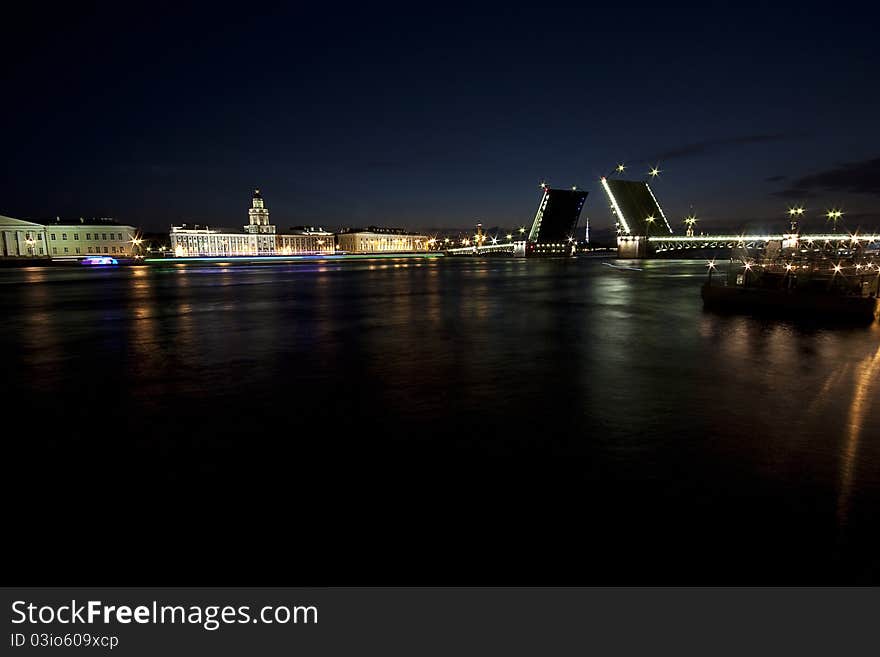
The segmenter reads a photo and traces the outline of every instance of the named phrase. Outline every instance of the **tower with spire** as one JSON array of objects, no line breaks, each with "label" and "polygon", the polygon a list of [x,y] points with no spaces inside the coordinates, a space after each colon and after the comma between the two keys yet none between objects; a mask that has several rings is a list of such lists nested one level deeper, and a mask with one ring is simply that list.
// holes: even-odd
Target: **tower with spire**
[{"label": "tower with spire", "polygon": [[276,252],[276,227],[269,223],[269,211],[265,206],[260,190],[256,188],[253,193],[252,206],[248,211],[249,217],[249,224],[244,227],[244,231],[250,235],[251,248],[259,255],[270,255]]},{"label": "tower with spire", "polygon": [[263,198],[259,189],[255,189],[253,194],[252,205],[248,212],[249,216],[249,225],[245,227],[246,232],[250,233],[275,234],[275,226],[269,223],[269,211],[265,207]]}]

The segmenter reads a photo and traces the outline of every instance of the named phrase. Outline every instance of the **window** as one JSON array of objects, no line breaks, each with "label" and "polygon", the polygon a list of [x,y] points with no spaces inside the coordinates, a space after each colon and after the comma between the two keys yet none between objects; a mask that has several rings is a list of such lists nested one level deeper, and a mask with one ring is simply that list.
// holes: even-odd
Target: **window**
[{"label": "window", "polygon": [[119,233],[117,237],[117,239],[121,241],[123,238],[122,233]]},{"label": "window", "polygon": [[107,239],[107,235],[104,233],[102,233],[102,238],[100,239],[105,240]]},{"label": "window", "polygon": [[90,246],[88,248],[88,253],[93,253],[93,248],[94,247]]},{"label": "window", "polygon": [[78,233],[74,233],[73,236],[74,240],[79,240],[79,235]]},{"label": "window", "polygon": [[62,236],[62,240],[67,240],[68,238],[66,233],[63,233]]},{"label": "window", "polygon": [[53,254],[57,254],[57,249],[58,248],[54,247],[52,249]]},{"label": "window", "polygon": [[51,234],[51,240],[56,240],[56,234],[52,233],[54,234]]},{"label": "window", "polygon": [[38,236],[38,240],[41,241],[43,240],[43,235],[41,232]]},{"label": "window", "polygon": [[114,247],[111,247],[111,252],[115,254],[117,250],[115,245]]},{"label": "window", "polygon": [[68,247],[64,247],[64,252],[65,254],[68,253]]},{"label": "window", "polygon": [[87,240],[91,240],[91,235],[90,233],[86,233],[85,239]]},{"label": "window", "polygon": [[108,253],[108,247],[106,246],[103,247],[103,252],[106,253]]},{"label": "window", "polygon": [[80,254],[81,252],[80,247],[76,247],[75,250],[76,254]]}]

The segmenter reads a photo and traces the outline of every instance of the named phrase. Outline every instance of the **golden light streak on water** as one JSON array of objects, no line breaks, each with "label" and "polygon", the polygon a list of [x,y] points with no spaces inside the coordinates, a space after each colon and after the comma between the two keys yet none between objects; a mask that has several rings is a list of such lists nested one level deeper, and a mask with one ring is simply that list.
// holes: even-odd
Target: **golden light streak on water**
[{"label": "golden light streak on water", "polygon": [[849,513],[849,504],[857,462],[858,449],[866,413],[870,408],[873,397],[872,393],[876,393],[875,383],[880,365],[880,346],[873,355],[863,360],[858,366],[854,382],[854,388],[847,423],[847,436],[841,460],[840,490],[838,498],[837,512],[838,522],[842,525],[846,524]]}]

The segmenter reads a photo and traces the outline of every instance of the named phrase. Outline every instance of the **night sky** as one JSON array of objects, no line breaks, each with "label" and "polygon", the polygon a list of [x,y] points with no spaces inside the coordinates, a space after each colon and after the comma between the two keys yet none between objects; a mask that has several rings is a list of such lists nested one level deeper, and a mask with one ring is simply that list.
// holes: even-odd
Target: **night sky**
[{"label": "night sky", "polygon": [[155,3],[141,9],[85,4],[59,12],[42,8],[3,17],[2,63],[3,174],[0,178],[0,214],[23,218],[109,216],[155,231],[183,222],[239,227],[246,222],[252,188],[261,187],[274,224],[282,228],[304,224],[335,227],[380,224],[420,229],[484,224],[510,226],[530,222],[539,198],[538,182],[590,189],[584,213],[596,229],[613,225],[597,180],[621,161],[639,178],[654,164],[663,171],[654,188],[677,232],[692,204],[705,231],[730,226],[785,226],[785,209],[794,202],[805,205],[811,225],[822,227],[826,209],[842,206],[848,227],[880,228],[880,156],[877,36],[873,17],[831,2],[821,8],[704,4],[699,10],[609,2],[607,8],[513,7],[372,5],[353,10],[341,4],[226,8]]}]

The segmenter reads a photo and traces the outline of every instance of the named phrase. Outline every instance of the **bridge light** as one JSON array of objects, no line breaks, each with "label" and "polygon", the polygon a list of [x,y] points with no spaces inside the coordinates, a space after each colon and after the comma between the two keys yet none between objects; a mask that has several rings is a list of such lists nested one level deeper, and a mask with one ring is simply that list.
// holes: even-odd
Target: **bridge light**
[{"label": "bridge light", "polygon": [[715,269],[716,267],[715,260],[712,260],[707,263],[707,267],[710,269]]},{"label": "bridge light", "polygon": [[619,163],[616,168],[616,170],[618,173],[622,173],[624,172],[626,167],[625,166],[623,163]]},{"label": "bridge light", "polygon": [[524,227],[520,227],[519,229],[519,233],[522,234],[525,232],[525,228]]},{"label": "bridge light", "polygon": [[506,237],[508,240],[512,240],[513,235],[510,233],[508,233]]},{"label": "bridge light", "polygon": [[744,268],[747,270],[751,270],[752,266],[752,264],[747,262],[748,263],[744,263]]},{"label": "bridge light", "polygon": [[661,172],[660,168],[656,166],[650,169],[649,174],[651,177],[656,178]]}]

